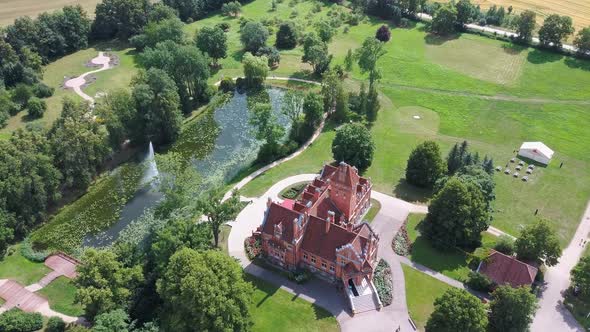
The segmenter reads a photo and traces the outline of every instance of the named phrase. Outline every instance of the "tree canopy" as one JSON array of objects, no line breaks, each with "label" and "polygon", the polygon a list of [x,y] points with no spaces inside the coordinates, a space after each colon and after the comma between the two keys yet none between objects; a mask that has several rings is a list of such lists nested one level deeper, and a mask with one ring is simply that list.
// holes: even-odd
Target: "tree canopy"
[{"label": "tree canopy", "polygon": [[572,285],[578,289],[581,295],[586,297],[590,296],[590,256],[583,256],[571,272],[571,277]]},{"label": "tree canopy", "polygon": [[215,65],[217,65],[218,60],[227,57],[227,37],[223,30],[217,26],[215,27],[204,27],[196,34],[195,39],[196,46],[203,52],[209,55],[213,60]]},{"label": "tree canopy", "polygon": [[433,141],[425,141],[414,148],[407,162],[406,173],[406,181],[412,184],[422,187],[432,187],[435,183],[445,172],[445,164],[442,159],[439,147],[437,143]]},{"label": "tree canopy", "polygon": [[520,260],[541,262],[542,261],[548,266],[552,266],[557,264],[562,251],[557,235],[554,229],[551,228],[548,221],[544,219],[540,219],[538,222],[528,225],[522,229],[520,234],[515,243],[516,251],[517,255]]},{"label": "tree canopy", "polygon": [[443,5],[436,11],[431,23],[431,31],[437,34],[442,35],[447,35],[455,31],[455,23],[457,20],[457,11],[455,7],[451,4]]},{"label": "tree canopy", "polygon": [[262,56],[258,57],[253,55],[250,53],[245,53],[242,61],[244,69],[245,81],[249,88],[256,89],[260,88],[265,80],[268,74],[269,69],[268,65],[268,61],[266,57]]},{"label": "tree canopy", "polygon": [[476,297],[461,289],[451,288],[434,301],[434,310],[427,322],[425,329],[426,332],[455,332],[459,331],[470,332],[483,332],[487,331],[488,319],[486,309],[481,301]]},{"label": "tree canopy", "polygon": [[517,21],[516,28],[516,32],[519,40],[523,42],[530,43],[532,39],[533,30],[534,30],[536,22],[536,13],[530,10],[524,10],[520,15]]},{"label": "tree canopy", "polygon": [[312,66],[313,70],[316,75],[320,75],[330,68],[329,67],[332,57],[328,52],[328,47],[326,43],[322,41],[318,35],[312,32],[306,35],[304,40],[303,49],[303,54],[302,61],[308,63]]},{"label": "tree canopy", "polygon": [[373,87],[375,82],[381,78],[380,72],[377,66],[378,60],[387,53],[383,48],[383,43],[375,38],[371,37],[367,37],[364,41],[361,47],[357,50],[358,64],[360,68],[362,73],[369,73],[369,89],[371,90]]},{"label": "tree canopy", "polygon": [[531,292],[530,287],[521,287],[515,288],[507,285],[498,287],[492,294],[492,300],[490,303],[489,330],[495,332],[513,331],[518,332],[524,332],[529,331],[529,326],[532,322],[537,306],[537,298]]},{"label": "tree canopy", "polygon": [[579,30],[574,41],[574,45],[578,48],[578,52],[583,54],[588,53],[590,52],[590,27],[586,27],[580,30]]},{"label": "tree canopy", "polygon": [[342,161],[357,168],[362,171],[367,169],[371,165],[374,153],[375,147],[370,131],[364,126],[358,123],[354,123],[350,124],[346,124],[337,129],[335,137],[332,144],[332,151],[334,159],[338,162]]},{"label": "tree canopy", "polygon": [[245,50],[249,52],[256,53],[261,47],[265,46],[267,40],[269,36],[269,32],[267,28],[259,22],[247,22],[242,28],[240,33],[240,39]]},{"label": "tree canopy", "polygon": [[551,47],[560,48],[562,45],[562,41],[564,40],[574,32],[573,23],[571,17],[567,16],[562,16],[555,14],[553,14],[546,17],[544,22],[538,33],[539,37],[540,44],[546,47]]},{"label": "tree canopy", "polygon": [[282,23],[279,28],[276,34],[276,42],[275,44],[277,48],[282,49],[290,49],[294,48],[297,44],[297,30],[293,22],[288,21]]}]

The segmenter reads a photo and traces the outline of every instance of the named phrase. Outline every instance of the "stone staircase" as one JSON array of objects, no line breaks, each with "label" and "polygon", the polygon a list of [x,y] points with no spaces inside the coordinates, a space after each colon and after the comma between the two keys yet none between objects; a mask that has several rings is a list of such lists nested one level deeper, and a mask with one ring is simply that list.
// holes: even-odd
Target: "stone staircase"
[{"label": "stone staircase", "polygon": [[357,313],[381,309],[376,296],[373,292],[369,294],[363,295],[357,297],[353,297],[352,301],[354,304],[354,309],[355,313]]}]

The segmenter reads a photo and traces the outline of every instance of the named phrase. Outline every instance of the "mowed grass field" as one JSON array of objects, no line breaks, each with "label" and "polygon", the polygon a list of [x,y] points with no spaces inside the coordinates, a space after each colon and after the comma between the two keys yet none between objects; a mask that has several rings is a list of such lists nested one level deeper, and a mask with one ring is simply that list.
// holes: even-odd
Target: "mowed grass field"
[{"label": "mowed grass field", "polygon": [[49,1],[33,0],[0,0],[0,27],[12,24],[16,18],[23,16],[29,16],[33,18],[44,12],[49,12],[61,9],[62,8],[67,5],[81,5],[91,17],[94,15],[95,8],[97,3],[102,2],[99,0],[53,0]]}]

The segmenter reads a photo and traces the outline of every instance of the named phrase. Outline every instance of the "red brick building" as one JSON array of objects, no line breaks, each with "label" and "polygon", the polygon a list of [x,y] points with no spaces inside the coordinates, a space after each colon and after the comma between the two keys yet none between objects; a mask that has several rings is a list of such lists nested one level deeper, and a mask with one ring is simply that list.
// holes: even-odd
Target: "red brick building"
[{"label": "red brick building", "polygon": [[371,282],[377,262],[378,236],[362,218],[370,206],[370,201],[372,185],[369,179],[359,176],[357,169],[341,162],[338,166],[325,165],[319,176],[308,185],[297,200],[286,200],[279,204],[269,199],[263,222],[259,229],[263,252],[269,261],[286,269],[306,268],[326,279],[342,282],[345,287],[352,289],[354,284],[360,293],[370,286],[374,289]]}]

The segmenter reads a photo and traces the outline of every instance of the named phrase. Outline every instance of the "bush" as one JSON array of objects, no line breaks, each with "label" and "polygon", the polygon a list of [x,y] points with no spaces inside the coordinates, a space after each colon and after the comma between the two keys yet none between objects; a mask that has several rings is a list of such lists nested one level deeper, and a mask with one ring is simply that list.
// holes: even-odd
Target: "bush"
[{"label": "bush", "polygon": [[41,98],[47,98],[52,96],[53,94],[55,89],[52,87],[50,87],[45,84],[41,82],[40,82],[33,86],[33,93],[36,97]]},{"label": "bush", "polygon": [[31,332],[39,330],[43,327],[43,319],[41,314],[37,313],[28,313],[24,312],[16,308],[7,311],[0,315],[0,331],[5,332]]},{"label": "bush", "polygon": [[494,284],[488,277],[480,273],[474,271],[470,271],[467,282],[466,281],[467,286],[475,290],[485,292],[489,292],[493,289]]},{"label": "bush", "polygon": [[57,317],[52,317],[48,320],[45,332],[64,332],[66,327],[65,323],[61,318]]},{"label": "bush", "polygon": [[215,25],[217,26],[215,27],[219,28],[225,32],[228,32],[230,29],[230,24],[226,22],[222,22]]},{"label": "bush", "polygon": [[246,238],[244,243],[246,254],[249,260],[253,260],[260,255],[261,251],[261,244],[260,239],[258,239],[252,236]]},{"label": "bush", "polygon": [[260,48],[256,54],[256,56],[266,56],[268,60],[268,66],[271,68],[276,68],[280,62],[281,56],[280,58],[280,53],[276,47],[272,46],[265,46],[261,48]]},{"label": "bush", "polygon": [[294,48],[297,44],[297,32],[295,26],[292,22],[285,22],[280,25],[276,35],[276,40],[275,44],[277,48],[284,49],[290,49]]},{"label": "bush", "polygon": [[410,254],[412,245],[407,233],[407,229],[406,222],[404,223],[395,236],[392,242],[392,248],[395,253],[401,256],[406,256]]},{"label": "bush", "polygon": [[37,97],[31,97],[27,103],[28,115],[33,118],[41,118],[45,112],[47,108],[46,102],[43,100]]},{"label": "bush", "polygon": [[21,255],[31,261],[36,262],[44,262],[45,260],[51,253],[50,251],[35,251],[32,246],[31,240],[27,237],[22,241],[20,249],[21,251]]},{"label": "bush", "polygon": [[232,93],[235,91],[236,85],[231,77],[227,77],[223,79],[222,79],[219,85],[219,91],[221,91],[225,93],[232,92]]},{"label": "bush", "polygon": [[376,32],[376,39],[377,39],[382,42],[386,42],[390,40],[391,36],[391,33],[389,27],[385,25],[382,25]]},{"label": "bush", "polygon": [[495,250],[504,254],[509,255],[513,255],[515,251],[515,246],[514,241],[511,237],[506,235],[501,235],[498,239],[494,247]]},{"label": "bush", "polygon": [[376,267],[374,276],[373,281],[378,294],[383,306],[387,306],[391,304],[393,299],[393,295],[392,291],[393,285],[391,273],[391,269],[389,265],[385,260],[381,259]]},{"label": "bush", "polygon": [[288,279],[297,283],[297,284],[301,284],[305,283],[311,279],[312,275],[307,269],[301,269],[289,273],[288,275]]}]

